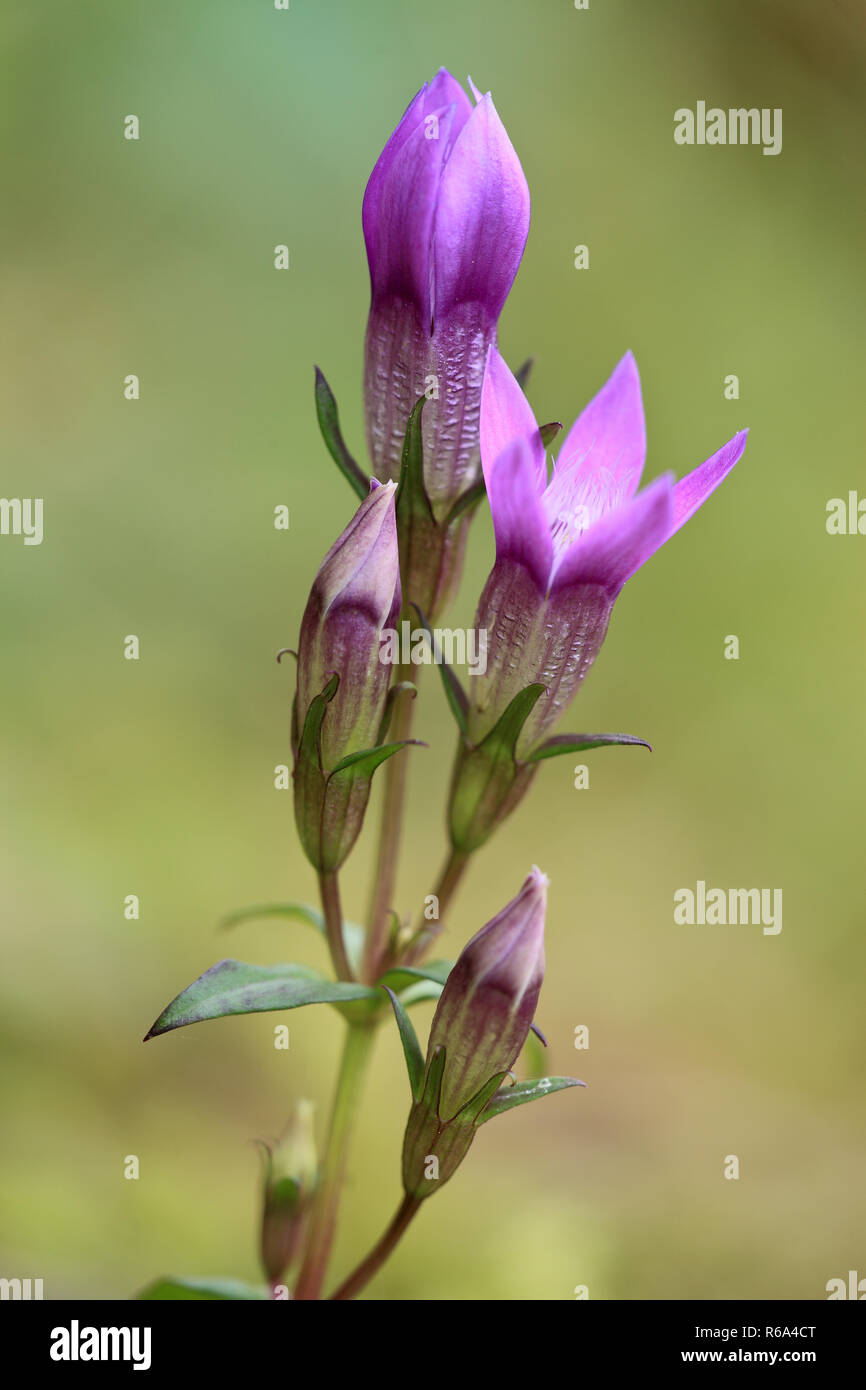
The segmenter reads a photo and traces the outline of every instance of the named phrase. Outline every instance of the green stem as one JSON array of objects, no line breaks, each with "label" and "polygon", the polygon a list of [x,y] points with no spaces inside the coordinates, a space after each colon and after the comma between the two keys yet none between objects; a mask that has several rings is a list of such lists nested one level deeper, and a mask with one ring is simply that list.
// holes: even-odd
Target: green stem
[{"label": "green stem", "polygon": [[295,1300],[317,1300],[320,1296],[334,1237],[340,1194],[344,1176],[351,1132],[360,1099],[364,1076],[370,1059],[375,1033],[375,1024],[365,1022],[348,1025],[336,1088],[324,1160],[317,1187],[305,1257],[294,1293]]},{"label": "green stem", "polygon": [[355,1297],[378,1271],[390,1255],[417,1212],[421,1204],[421,1198],[406,1195],[391,1222],[383,1235],[367,1256],[331,1296],[332,1300],[347,1300]]},{"label": "green stem", "polygon": [[438,919],[434,924],[422,918],[404,957],[405,963],[412,964],[419,960],[442,929],[444,916],[452,901],[470,859],[470,854],[452,848],[441,872],[433,894],[437,899]]},{"label": "green stem", "polygon": [[342,981],[353,981],[355,976],[347,957],[343,935],[342,918],[337,872],[321,872],[319,876],[320,894],[329,949],[337,978]]},{"label": "green stem", "polygon": [[[407,761],[405,750],[389,760],[384,770],[385,783],[380,826],[379,846],[371,899],[362,974],[366,981],[375,981],[381,972],[389,911],[392,906],[406,786]],[[408,739],[411,727],[414,701],[404,697],[397,700],[389,739],[396,742]],[[409,680],[415,668],[401,666],[395,671],[394,683]]]}]

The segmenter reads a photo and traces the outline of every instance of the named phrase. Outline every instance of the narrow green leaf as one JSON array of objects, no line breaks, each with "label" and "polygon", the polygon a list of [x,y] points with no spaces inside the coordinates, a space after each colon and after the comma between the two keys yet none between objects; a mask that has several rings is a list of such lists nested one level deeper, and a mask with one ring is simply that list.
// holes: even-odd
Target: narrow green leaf
[{"label": "narrow green leaf", "polygon": [[351,768],[365,776],[371,776],[378,766],[406,746],[427,746],[419,740],[410,739],[398,741],[375,748],[362,750],[346,755],[336,766],[329,775],[329,779]]},{"label": "narrow green leaf", "polygon": [[231,960],[223,960],[212,967],[178,995],[166,1008],[147,1033],[145,1040],[196,1022],[233,1015],[294,1008],[313,1003],[329,1003],[337,1005],[356,1000],[375,1000],[380,997],[375,989],[357,984],[328,980],[312,968],[295,964],[262,966]]},{"label": "narrow green leaf", "polygon": [[244,921],[268,917],[286,917],[312,926],[320,931],[324,931],[324,919],[321,911],[309,904],[297,902],[255,905],[235,910],[224,916],[219,923],[221,928],[228,929]]},{"label": "narrow green leaf", "polygon": [[270,1295],[265,1288],[251,1285],[229,1278],[209,1278],[197,1279],[164,1277],[156,1280],[134,1296],[136,1300],[186,1301],[219,1300],[245,1301],[262,1300],[269,1301]]},{"label": "narrow green leaf", "polygon": [[469,703],[468,698],[459,680],[449,665],[443,660],[441,650],[437,650],[437,644],[432,630],[423,612],[417,604],[412,604],[429,639],[435,663],[438,667],[447,699],[461,733],[466,736],[468,728],[468,717]]},{"label": "narrow green leaf", "polygon": [[635,745],[642,746],[652,751],[651,744],[637,737],[620,734],[578,734],[558,735],[547,740],[531,752],[527,758],[527,762],[535,762],[564,754],[612,745]]},{"label": "narrow green leaf", "polygon": [[477,1121],[479,1125],[500,1114],[560,1090],[572,1087],[583,1087],[586,1083],[569,1077],[546,1077],[536,1080],[521,1082],[509,1087],[504,1087],[496,1092]]},{"label": "narrow green leaf", "polygon": [[322,372],[315,367],[315,397],[318,422],[325,443],[338,467],[361,500],[366,499],[370,489],[370,482],[346,446],[340,429],[336,401]]},{"label": "narrow green leaf", "polygon": [[547,449],[554,440],[562,428],[562,422],[550,422],[539,427],[539,431],[544,448]]},{"label": "narrow green leaf", "polygon": [[420,1097],[424,1079],[425,1062],[415,1030],[404,1007],[393,990],[384,985],[392,1005],[406,1062],[412,1098],[416,1102]]},{"label": "narrow green leaf", "polygon": [[431,980],[421,980],[404,988],[400,993],[400,998],[405,1008],[409,1008],[418,1003],[430,1000],[438,1000],[442,993],[444,986]]}]

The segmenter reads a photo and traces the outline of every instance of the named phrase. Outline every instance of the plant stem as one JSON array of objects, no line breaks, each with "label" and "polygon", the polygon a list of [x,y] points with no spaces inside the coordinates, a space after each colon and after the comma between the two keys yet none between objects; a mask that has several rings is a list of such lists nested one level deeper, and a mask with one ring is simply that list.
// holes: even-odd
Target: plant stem
[{"label": "plant stem", "polygon": [[[369,915],[362,974],[365,980],[373,981],[379,976],[389,909],[392,904],[403,815],[407,767],[405,750],[389,760],[384,770],[385,783],[381,817],[379,845]],[[414,701],[404,698],[397,699],[389,738],[394,742],[408,739],[411,727]],[[414,668],[402,666],[395,671],[394,683],[409,680]]]},{"label": "plant stem", "polygon": [[363,1080],[370,1058],[375,1034],[375,1025],[367,1021],[363,1023],[349,1023],[345,1039],[331,1117],[324,1161],[315,1198],[305,1258],[294,1292],[295,1300],[315,1300],[319,1298],[335,1233],[337,1213],[352,1127],[360,1099]]},{"label": "plant stem", "polygon": [[381,1238],[362,1262],[331,1296],[332,1300],[347,1300],[355,1297],[378,1271],[390,1255],[409,1225],[421,1204],[421,1198],[406,1195],[391,1222]]},{"label": "plant stem", "polygon": [[436,922],[431,923],[422,918],[414,935],[409,949],[404,958],[407,965],[417,961],[442,929],[444,915],[451,903],[470,859],[470,854],[452,848],[446,860],[432,894],[438,899],[438,918]]},{"label": "plant stem", "polygon": [[338,880],[336,872],[321,872],[319,876],[320,895],[325,922],[326,935],[332,960],[337,978],[342,981],[353,981],[355,977],[347,957],[342,927],[342,916]]}]

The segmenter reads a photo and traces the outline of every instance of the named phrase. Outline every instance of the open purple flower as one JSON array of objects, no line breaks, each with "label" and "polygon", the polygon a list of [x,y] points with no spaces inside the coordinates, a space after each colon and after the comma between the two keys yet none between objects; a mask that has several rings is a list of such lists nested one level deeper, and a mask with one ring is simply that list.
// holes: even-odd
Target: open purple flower
[{"label": "open purple flower", "polygon": [[481,740],[516,693],[535,681],[547,687],[521,730],[518,751],[528,751],[557,719],[587,674],[605,637],[614,602],[628,579],[691,517],[728,474],[744,452],[747,432],[743,430],[680,482],[666,473],[638,492],[647,446],[638,370],[631,352],[625,355],[603,388],[580,414],[559,449],[549,480],[541,432],[521,388],[495,347],[490,350],[484,386],[480,427],[482,461],[495,531],[496,560],[480,600],[476,625],[488,633],[488,673],[472,682],[469,730],[473,743]]},{"label": "open purple flower", "polygon": [[496,559],[480,599],[475,624],[487,634],[487,672],[473,679],[461,718],[462,737],[453,779],[449,817],[452,844],[463,853],[478,847],[525,793],[541,758],[609,743],[641,743],[625,735],[567,735],[543,741],[589,671],[605,638],[613,606],[626,581],[693,515],[743,455],[747,431],[738,432],[726,445],[678,483],[667,473],[638,493],[646,442],[639,378],[634,358],[627,354],[569,431],[548,477],[544,438],[523,392],[495,347],[490,349],[483,391],[480,430],[482,462],[495,531]]},{"label": "open purple flower", "polygon": [[[488,349],[495,339],[498,318],[517,272],[529,230],[529,193],[524,174],[490,96],[474,91],[475,106],[444,68],[412,100],[374,168],[363,201],[363,227],[371,278],[371,302],[366,337],[365,392],[368,442],[375,475],[398,480],[408,417],[419,397],[427,397],[423,418],[424,486],[434,522],[442,524],[455,501],[480,480],[478,433],[481,392]],[[436,609],[453,581],[466,528],[466,517],[431,547],[428,538],[415,546],[413,566],[402,565],[406,598]],[[438,571],[428,553],[437,552]]]}]

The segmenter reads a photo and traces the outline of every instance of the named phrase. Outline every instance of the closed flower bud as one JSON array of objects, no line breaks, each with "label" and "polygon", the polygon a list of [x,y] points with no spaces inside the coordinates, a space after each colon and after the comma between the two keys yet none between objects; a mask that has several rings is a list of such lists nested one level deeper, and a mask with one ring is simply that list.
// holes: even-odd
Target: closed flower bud
[{"label": "closed flower bud", "polygon": [[317,1172],[316,1152],[313,1131],[313,1105],[307,1101],[300,1101],[284,1136],[275,1146],[265,1145],[265,1168],[262,1203],[261,1241],[260,1250],[263,1269],[270,1285],[278,1284],[299,1254],[305,1233],[310,1200],[315,1187]]},{"label": "closed flower bud", "polygon": [[320,566],[302,620],[298,656],[297,696],[293,723],[295,811],[301,841],[312,864],[324,873],[338,868],[350,850],[360,830],[369,795],[371,770],[365,761],[338,771],[344,759],[377,746],[385,709],[392,667],[380,660],[381,631],[394,625],[400,612],[401,596],[394,502],[395,484],[375,485]]},{"label": "closed flower bud", "polygon": [[547,878],[534,868],[516,897],[468,942],[450,973],[436,1010],[430,1034],[423,1094],[413,1106],[407,1126],[403,1155],[403,1181],[408,1194],[421,1198],[426,1197],[453,1174],[471,1144],[482,1110],[501,1084],[520,1053],[533,1020],[544,973],[544,930]]}]

